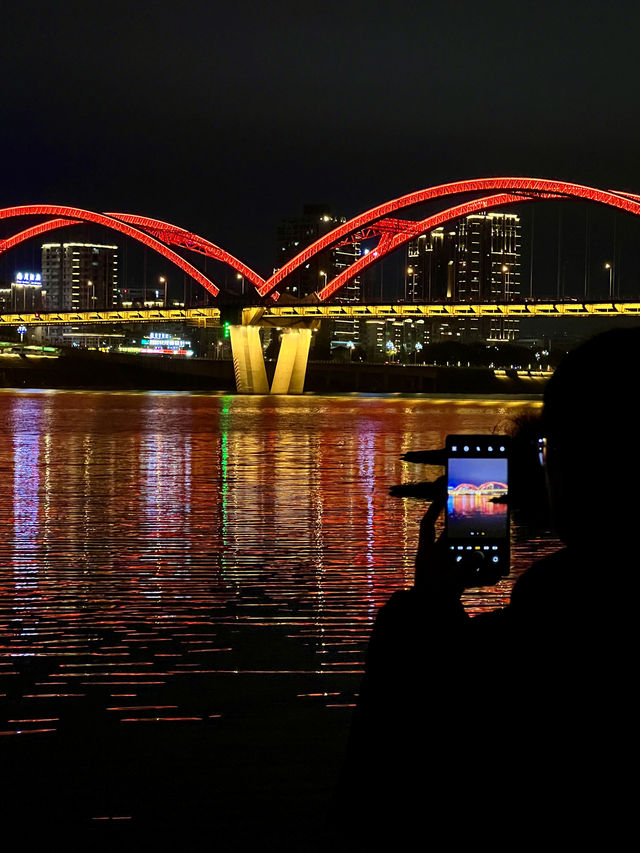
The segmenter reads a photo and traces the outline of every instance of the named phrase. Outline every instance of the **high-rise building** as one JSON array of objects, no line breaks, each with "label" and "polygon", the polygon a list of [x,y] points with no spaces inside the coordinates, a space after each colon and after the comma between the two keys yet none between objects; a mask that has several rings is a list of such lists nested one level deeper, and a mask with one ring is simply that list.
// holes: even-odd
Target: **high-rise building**
[{"label": "high-rise building", "polygon": [[[312,243],[346,221],[345,217],[335,216],[327,205],[317,204],[305,204],[301,216],[282,220],[277,231],[277,249],[275,271]],[[298,298],[307,297],[320,290],[344,269],[352,264],[360,255],[360,245],[356,242],[334,247],[311,258],[288,277],[287,284],[282,291]],[[359,340],[359,322],[351,318],[337,318],[331,322],[325,321],[319,334],[332,346],[354,346]],[[356,277],[337,292],[332,301],[343,303],[361,302],[360,278]]]},{"label": "high-rise building", "polygon": [[42,245],[42,284],[48,295],[50,309],[60,311],[109,310],[116,306],[116,297],[118,278],[118,246],[83,243],[50,243]]},{"label": "high-rise building", "polygon": [[[468,215],[448,228],[438,228],[408,244],[405,278],[405,300],[411,302],[450,300],[462,302],[505,302],[519,297],[521,252],[520,219],[516,214],[495,212]],[[495,340],[513,340],[517,331],[517,320],[508,318],[471,318],[440,324],[439,336],[454,335],[458,337]]]}]

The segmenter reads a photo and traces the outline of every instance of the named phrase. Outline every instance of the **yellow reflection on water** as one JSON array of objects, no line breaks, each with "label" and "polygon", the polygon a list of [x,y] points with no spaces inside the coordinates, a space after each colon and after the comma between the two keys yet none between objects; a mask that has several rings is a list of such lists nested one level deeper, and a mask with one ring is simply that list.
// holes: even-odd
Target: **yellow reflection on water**
[{"label": "yellow reflection on water", "polygon": [[[0,691],[16,708],[39,705],[38,718],[66,719],[79,701],[90,707],[113,708],[112,696],[135,696],[137,707],[175,706],[176,713],[153,718],[202,726],[221,713],[210,693],[186,709],[184,695],[199,695],[194,686],[207,680],[251,673],[305,674],[329,679],[360,672],[368,633],[377,609],[393,591],[411,584],[418,526],[425,504],[388,497],[388,488],[397,482],[437,477],[438,468],[404,464],[399,458],[406,451],[441,447],[448,432],[490,432],[512,414],[537,409],[538,401],[355,396],[247,397],[225,395],[94,392],[50,393],[2,392],[0,462],[5,484],[0,505],[0,635]],[[509,583],[470,597],[468,606],[484,608],[506,601]],[[328,681],[324,691],[334,707],[349,707],[352,700],[337,701]],[[10,719],[36,719],[36,715],[12,712]],[[521,566],[529,556],[523,551],[515,553]],[[31,677],[31,662],[40,661]]]}]

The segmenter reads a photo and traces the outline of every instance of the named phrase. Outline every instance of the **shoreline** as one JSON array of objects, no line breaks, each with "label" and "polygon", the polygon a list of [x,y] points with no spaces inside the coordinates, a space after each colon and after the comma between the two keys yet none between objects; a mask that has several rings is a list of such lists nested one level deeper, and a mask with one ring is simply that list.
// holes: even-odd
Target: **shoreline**
[{"label": "shoreline", "polygon": [[[165,358],[154,356],[119,355],[83,350],[65,352],[57,358],[45,358],[33,355],[0,359],[0,388],[19,390],[26,388],[72,390],[141,390],[193,391],[236,394],[233,362],[229,360],[189,359]],[[361,394],[389,395],[406,394],[434,395],[448,398],[458,396],[539,398],[543,393],[548,376],[535,371],[504,369],[496,372],[492,368],[385,364],[308,362],[304,395]],[[270,379],[275,369],[275,362],[268,362],[267,370]]]}]

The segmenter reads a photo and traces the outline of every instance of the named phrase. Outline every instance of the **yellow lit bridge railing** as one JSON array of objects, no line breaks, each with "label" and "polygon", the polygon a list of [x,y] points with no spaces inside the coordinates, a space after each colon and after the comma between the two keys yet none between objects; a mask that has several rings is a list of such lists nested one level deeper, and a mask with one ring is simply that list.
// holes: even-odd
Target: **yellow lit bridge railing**
[{"label": "yellow lit bridge railing", "polygon": [[[346,317],[379,319],[392,318],[427,318],[504,317],[514,318],[543,317],[587,317],[600,316],[617,317],[640,316],[640,302],[525,301],[504,303],[477,303],[459,302],[376,304],[301,304],[261,307],[249,307],[242,309],[242,325],[272,325],[279,319],[316,319]],[[221,310],[215,307],[197,308],[161,308],[128,310],[0,314],[0,326],[46,326],[63,325],[68,326],[113,324],[147,324],[164,322],[185,323],[196,325],[216,325],[220,323]]]}]

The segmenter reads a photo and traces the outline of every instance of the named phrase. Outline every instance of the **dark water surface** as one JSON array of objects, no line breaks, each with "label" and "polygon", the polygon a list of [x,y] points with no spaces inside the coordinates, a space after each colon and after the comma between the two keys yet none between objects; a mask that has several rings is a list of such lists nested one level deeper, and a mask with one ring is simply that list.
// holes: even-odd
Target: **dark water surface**
[{"label": "dark water surface", "polygon": [[[251,397],[164,393],[0,391],[0,708],[0,747],[9,745],[14,766],[45,796],[61,786],[67,792],[56,808],[88,822],[167,822],[166,803],[188,800],[193,817],[208,809],[213,821],[235,820],[257,801],[278,825],[289,822],[293,802],[302,824],[309,801],[330,787],[343,745],[371,624],[377,610],[393,591],[411,584],[417,528],[425,504],[388,497],[389,485],[439,472],[400,462],[400,455],[409,450],[440,447],[448,432],[485,432],[540,403],[517,400],[449,400],[399,396]],[[520,542],[514,530],[514,568],[517,573],[550,546],[547,541]],[[512,579],[468,599],[471,609],[501,606],[507,599]],[[224,805],[222,818],[212,803],[216,798]]]}]

